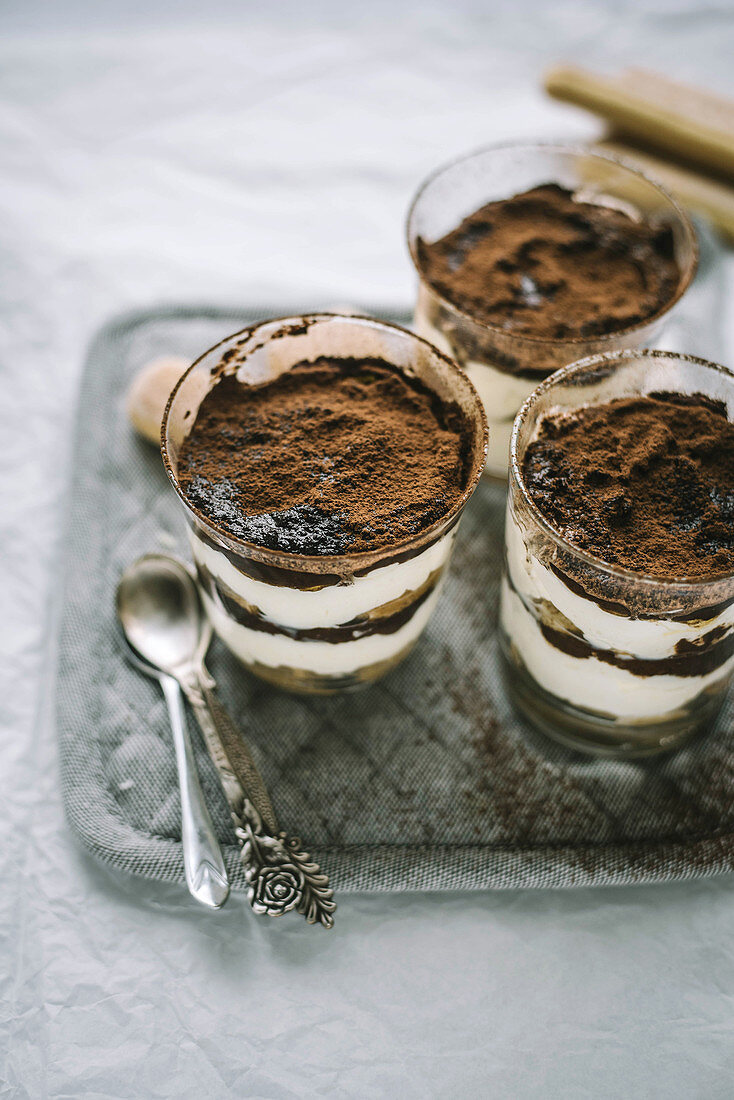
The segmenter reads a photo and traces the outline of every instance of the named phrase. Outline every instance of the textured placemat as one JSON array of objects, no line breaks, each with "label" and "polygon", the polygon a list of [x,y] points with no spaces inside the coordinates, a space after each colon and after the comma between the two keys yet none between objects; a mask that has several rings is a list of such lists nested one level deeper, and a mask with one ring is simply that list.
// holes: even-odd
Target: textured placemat
[{"label": "textured placemat", "polygon": [[[498,581],[502,554],[503,492],[483,483],[466,509],[451,572],[435,616],[414,653],[382,682],[353,696],[298,699],[258,682],[216,643],[210,661],[226,703],[255,746],[283,828],[298,833],[330,874],[336,890],[410,890],[603,884],[691,877],[732,869],[734,860],[734,733],[731,703],[713,735],[676,755],[653,762],[599,762],[556,748],[534,734],[511,710],[499,677],[495,631]],[[70,822],[90,852],[119,869],[165,880],[184,881],[174,763],[165,708],[157,686],[131,670],[121,656],[113,615],[113,592],[121,569],[139,554],[154,549],[185,551],[183,516],[155,450],[133,436],[124,417],[123,396],[130,377],[150,356],[170,352],[192,356],[254,319],[253,313],[218,309],[168,308],[122,318],[106,327],[92,346],[82,386],[67,551],[65,600],[60,643],[58,714],[63,795]],[[223,799],[193,722],[202,779],[236,889],[245,886]]]}]

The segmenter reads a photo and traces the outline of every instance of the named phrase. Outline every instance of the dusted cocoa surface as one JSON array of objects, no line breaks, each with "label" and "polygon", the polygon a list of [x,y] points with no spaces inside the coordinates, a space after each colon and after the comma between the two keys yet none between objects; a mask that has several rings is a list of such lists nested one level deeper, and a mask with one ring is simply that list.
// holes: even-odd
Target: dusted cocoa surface
[{"label": "dusted cocoa surface", "polygon": [[394,366],[381,360],[320,359],[299,364],[275,379],[255,386],[241,385],[233,375],[222,378],[204,400],[180,454],[179,481],[189,501],[215,524],[237,537],[276,550],[312,555],[324,555],[359,552],[385,547],[423,530],[446,514],[467,486],[470,458],[470,426],[458,406],[443,402],[417,380],[408,379]]},{"label": "dusted cocoa surface", "polygon": [[421,274],[442,296],[479,321],[489,323],[519,334],[559,339],[601,335],[630,327],[652,317],[674,297],[680,280],[671,228],[637,221],[617,209],[574,200],[571,192],[550,182],[513,197],[490,203],[470,215],[446,236],[431,244],[420,238],[416,245]]},{"label": "dusted cocoa surface", "polygon": [[724,406],[701,395],[660,393],[638,398],[625,398],[543,419],[536,439],[527,447],[522,470],[528,492],[541,511],[571,543],[610,563],[655,576],[700,578],[734,572],[734,424],[728,421]]}]

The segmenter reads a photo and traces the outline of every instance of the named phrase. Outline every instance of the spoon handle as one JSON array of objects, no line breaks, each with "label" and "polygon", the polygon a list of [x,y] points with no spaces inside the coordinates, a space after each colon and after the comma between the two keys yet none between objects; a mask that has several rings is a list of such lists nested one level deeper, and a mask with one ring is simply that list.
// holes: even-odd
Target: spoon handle
[{"label": "spoon handle", "polygon": [[217,768],[225,795],[230,808],[246,877],[250,904],[256,913],[277,916],[294,909],[305,917],[308,923],[319,923],[326,928],[333,927],[335,906],[328,878],[306,852],[302,851],[300,840],[280,830],[266,787],[248,746],[214,692],[214,682],[203,666],[190,681],[183,680],[182,685],[199,723],[212,759]]},{"label": "spoon handle", "polygon": [[197,691],[188,697],[196,715],[209,750],[219,771],[230,807],[240,804],[244,796],[251,801],[264,825],[273,834],[279,833],[279,825],[264,781],[245,739],[235,726],[226,709],[219,700],[208,673],[204,669],[198,680]]},{"label": "spoon handle", "polygon": [[195,759],[186,724],[181,687],[173,677],[163,674],[160,681],[169,711],[178,772],[181,803],[182,841],[186,880],[189,891],[196,900],[212,909],[218,909],[226,902],[229,892],[229,883],[220,848],[199,782]]}]

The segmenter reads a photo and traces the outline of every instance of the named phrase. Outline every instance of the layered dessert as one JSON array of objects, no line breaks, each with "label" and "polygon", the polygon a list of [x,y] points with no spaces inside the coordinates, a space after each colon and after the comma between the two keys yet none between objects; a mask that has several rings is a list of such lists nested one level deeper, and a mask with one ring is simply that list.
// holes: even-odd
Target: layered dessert
[{"label": "layered dessert", "polygon": [[536,712],[568,719],[572,742],[595,730],[598,745],[656,746],[665,741],[667,726],[674,736],[712,718],[720,704],[734,668],[734,428],[724,402],[704,394],[659,391],[553,411],[552,404],[538,420],[519,460],[523,492],[551,532],[547,535],[516,495],[508,511],[501,617],[506,658],[535,693]]},{"label": "layered dessert", "polygon": [[[644,212],[621,195],[585,184],[580,167],[577,186],[556,182],[552,170],[567,174],[561,154],[546,153],[548,176],[534,185],[464,210],[447,231],[434,232],[441,219],[420,216],[422,208],[432,202],[452,206],[454,190],[461,193],[464,174],[468,176],[467,194],[477,194],[477,178],[487,171],[489,192],[501,185],[490,179],[495,160],[507,160],[508,190],[519,159],[524,163],[534,151],[498,148],[450,166],[441,192],[442,173],[428,183],[415,202],[410,222],[411,248],[421,281],[416,312],[416,330],[461,363],[482,397],[492,430],[488,460],[489,472],[505,475],[512,422],[522,402],[546,375],[583,355],[612,346],[637,346],[652,335],[647,328],[671,306],[687,279],[685,251],[680,246],[676,212],[647,203]],[[538,174],[544,169],[543,152],[535,150]],[[567,154],[568,166],[577,165],[581,158]],[[587,153],[587,161],[602,160]],[[615,165],[618,173],[632,172]]]},{"label": "layered dessert", "polygon": [[[217,633],[240,659],[262,676],[294,689],[322,690],[353,686],[382,674],[408,651],[431,616],[456,532],[460,509],[481,472],[483,428],[477,396],[462,388],[463,404],[440,395],[418,376],[383,358],[318,356],[270,369],[262,380],[224,369],[200,402],[178,450],[176,475],[179,489],[197,520],[191,525],[191,545],[208,614]],[[441,368],[462,383],[460,372],[442,360]],[[406,342],[416,339],[395,329]]]}]

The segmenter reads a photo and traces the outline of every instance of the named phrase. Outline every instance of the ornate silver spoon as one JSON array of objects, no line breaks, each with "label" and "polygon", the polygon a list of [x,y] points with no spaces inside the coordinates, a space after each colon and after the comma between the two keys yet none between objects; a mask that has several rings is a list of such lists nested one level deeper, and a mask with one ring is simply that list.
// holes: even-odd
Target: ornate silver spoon
[{"label": "ornate silver spoon", "polygon": [[152,628],[149,621],[153,617],[159,666],[178,682],[197,716],[209,753],[217,769],[232,816],[244,866],[250,904],[256,913],[278,916],[295,908],[310,924],[319,922],[326,928],[333,927],[335,906],[327,877],[301,848],[300,840],[280,831],[267,790],[247,745],[214,694],[215,683],[203,662],[211,640],[211,627],[205,615],[193,576],[183,562],[166,555],[150,554],[138,560],[125,575],[134,574],[139,585],[147,590],[148,611],[125,631],[137,652]]}]

